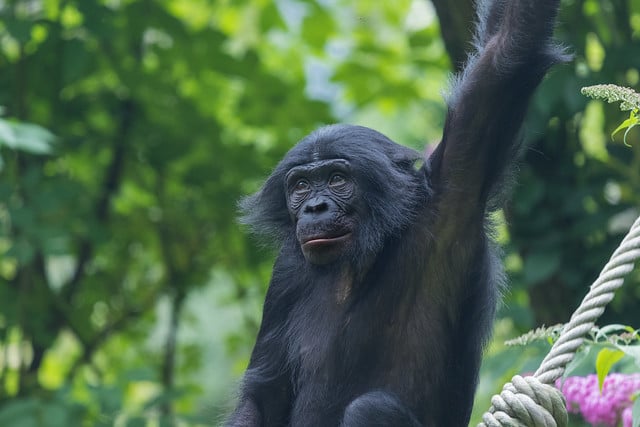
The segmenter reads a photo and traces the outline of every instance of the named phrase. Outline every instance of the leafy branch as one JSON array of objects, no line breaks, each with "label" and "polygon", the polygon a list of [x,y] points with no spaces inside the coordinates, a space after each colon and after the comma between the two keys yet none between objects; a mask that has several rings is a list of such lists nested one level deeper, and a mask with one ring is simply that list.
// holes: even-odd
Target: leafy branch
[{"label": "leafy branch", "polygon": [[[640,343],[640,330],[636,330],[629,326],[616,324],[599,327],[592,328],[585,342],[594,344],[607,342],[613,344],[630,345]],[[566,324],[558,324],[548,327],[539,327],[511,340],[506,341],[504,345],[511,346],[525,346],[536,341],[548,341],[551,345],[556,341]]]},{"label": "leafy branch", "polygon": [[581,93],[586,96],[596,99],[601,99],[605,100],[609,103],[620,102],[619,108],[623,111],[630,111],[629,117],[620,124],[611,134],[612,139],[620,131],[625,130],[623,141],[625,145],[630,146],[627,142],[627,137],[630,130],[640,124],[640,94],[627,87],[618,86],[613,84],[601,84],[582,88]]},{"label": "leafy branch", "polygon": [[541,340],[547,341],[551,344],[556,341],[565,325],[563,324],[558,324],[548,327],[543,326],[530,331],[520,336],[505,342],[505,345],[510,346],[525,346],[533,342]]}]

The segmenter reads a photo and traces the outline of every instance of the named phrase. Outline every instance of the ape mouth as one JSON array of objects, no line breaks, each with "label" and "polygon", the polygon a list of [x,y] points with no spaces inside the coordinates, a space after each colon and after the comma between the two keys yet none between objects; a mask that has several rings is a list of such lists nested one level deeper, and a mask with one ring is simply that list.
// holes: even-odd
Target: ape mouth
[{"label": "ape mouth", "polygon": [[323,235],[313,236],[306,239],[302,242],[303,248],[307,249],[319,247],[341,243],[347,240],[350,236],[352,232],[347,232],[337,235]]}]

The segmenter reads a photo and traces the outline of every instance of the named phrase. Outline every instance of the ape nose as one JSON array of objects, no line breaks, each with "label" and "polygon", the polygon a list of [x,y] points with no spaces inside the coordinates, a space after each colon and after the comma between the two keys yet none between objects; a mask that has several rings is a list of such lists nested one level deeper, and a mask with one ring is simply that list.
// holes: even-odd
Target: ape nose
[{"label": "ape nose", "polygon": [[324,198],[318,197],[314,197],[308,201],[305,205],[304,212],[307,213],[321,213],[328,210],[328,204]]}]

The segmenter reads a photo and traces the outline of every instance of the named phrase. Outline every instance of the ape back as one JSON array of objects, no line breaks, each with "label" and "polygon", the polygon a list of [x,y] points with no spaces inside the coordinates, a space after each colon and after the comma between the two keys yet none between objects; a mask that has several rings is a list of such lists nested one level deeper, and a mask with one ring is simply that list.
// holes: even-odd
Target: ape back
[{"label": "ape back", "polygon": [[303,139],[285,157],[257,193],[241,202],[245,221],[257,232],[271,238],[280,248],[264,304],[263,319],[241,390],[238,407],[227,423],[234,426],[374,426],[466,426],[470,415],[482,349],[489,336],[502,274],[486,233],[488,212],[495,206],[518,147],[518,133],[530,97],[549,67],[565,58],[551,40],[558,1],[488,1],[480,4],[476,49],[452,89],[442,141],[428,160],[373,130],[359,126],[335,125],[321,128]]}]

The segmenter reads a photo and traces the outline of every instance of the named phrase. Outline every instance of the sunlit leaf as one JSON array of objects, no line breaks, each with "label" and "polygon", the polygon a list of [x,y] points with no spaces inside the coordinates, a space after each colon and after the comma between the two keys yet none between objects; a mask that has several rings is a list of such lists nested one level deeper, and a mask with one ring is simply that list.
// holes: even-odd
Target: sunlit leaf
[{"label": "sunlit leaf", "polygon": [[51,152],[51,145],[54,140],[54,135],[43,127],[34,124],[22,123],[15,123],[0,119],[0,145],[4,144],[12,149],[29,152],[35,154],[46,154]]},{"label": "sunlit leaf", "polygon": [[603,385],[605,377],[606,377],[611,369],[619,360],[623,358],[625,353],[619,349],[603,348],[598,354],[596,360],[596,372],[598,379],[599,389],[602,390]]},{"label": "sunlit leaf", "polygon": [[0,119],[0,143],[12,148],[15,148],[16,142],[16,135],[14,130],[11,124],[4,120]]},{"label": "sunlit leaf", "polygon": [[627,136],[630,130],[636,126],[640,125],[640,118],[635,110],[630,112],[629,118],[623,121],[611,134],[612,139],[617,133],[625,129],[626,129],[624,136],[623,141],[625,145],[630,146],[627,142]]}]

